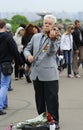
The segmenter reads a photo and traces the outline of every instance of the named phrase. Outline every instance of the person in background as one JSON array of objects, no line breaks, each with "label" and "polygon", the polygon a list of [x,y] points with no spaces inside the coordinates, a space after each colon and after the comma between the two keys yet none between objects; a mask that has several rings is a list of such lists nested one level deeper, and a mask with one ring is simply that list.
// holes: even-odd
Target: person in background
[{"label": "person in background", "polygon": [[[22,40],[22,38],[24,34],[25,30],[23,27],[18,27],[14,36],[15,37],[13,37],[17,45],[19,53],[20,53],[20,57],[21,55],[21,53],[23,49]],[[15,62],[15,69],[14,67],[15,71],[15,78],[17,81],[20,77],[20,79],[23,78],[24,70],[23,68],[19,68],[19,66],[17,62]]]},{"label": "person in background", "polygon": [[[19,53],[15,42],[12,36],[9,35],[9,33],[7,33],[6,24],[4,20],[0,19],[0,115],[3,115],[7,113],[2,109],[6,109],[8,106],[8,100],[7,93],[11,79],[11,75],[8,71],[8,69],[11,70],[11,66],[10,66],[7,65],[8,62],[10,65],[12,64],[12,59],[13,57],[15,61],[19,61],[18,62],[21,67],[23,63],[22,62],[21,57],[20,59],[20,55]],[[3,65],[3,64],[5,64],[5,70]]]},{"label": "person in background", "polygon": [[[56,17],[55,17],[52,15],[47,15],[44,17],[43,26],[43,31],[34,35],[33,36],[28,44],[25,48],[24,50],[24,54],[27,61],[28,60],[31,64],[32,62],[31,75],[31,79],[33,80],[33,84],[35,92],[35,96],[36,106],[38,114],[40,114],[47,111],[48,112],[49,112],[55,121],[56,127],[56,129],[58,129],[60,128],[59,123],[59,106],[58,97],[59,85],[59,81],[58,83],[59,77],[57,68],[56,57],[56,53],[58,49],[60,44],[60,40],[58,40],[58,37],[56,33],[56,29],[55,31],[54,28],[56,21]],[[37,57],[35,57],[41,47],[43,47],[41,51]],[[31,50],[33,47],[33,52],[31,55]]]},{"label": "person in background", "polygon": [[72,71],[72,57],[73,43],[73,39],[72,34],[71,34],[74,28],[73,25],[68,25],[67,29],[66,30],[61,37],[61,43],[60,48],[62,52],[64,60],[64,68],[67,67],[67,77],[72,78],[73,78]]},{"label": "person in background", "polygon": [[[35,29],[33,24],[28,24],[30,25],[27,25],[25,29],[25,33],[23,37],[22,38],[22,39],[23,51],[24,49],[30,41],[36,30],[37,33],[37,29]],[[31,83],[31,80],[29,74],[30,76],[31,68],[31,63],[30,62],[25,60],[25,58],[24,58],[26,65],[25,73],[26,81],[29,83]],[[34,31],[33,29],[34,27]]]},{"label": "person in background", "polygon": [[34,34],[41,32],[40,31],[40,30],[38,26],[34,25],[33,30]]},{"label": "person in background", "polygon": [[65,30],[64,27],[63,23],[59,23],[57,26],[61,34],[63,34]]},{"label": "person in background", "polygon": [[43,26],[42,24],[39,24],[38,27],[40,31],[41,32],[42,32]]},{"label": "person in background", "polygon": [[72,32],[74,42],[73,51],[73,71],[74,75],[76,78],[80,78],[79,71],[79,66],[81,62],[82,64],[83,60],[83,27],[82,29],[81,24],[79,20],[75,20],[75,27],[73,33]]},{"label": "person in background", "polygon": [[[6,23],[6,33],[7,31],[9,35],[13,37],[12,28],[12,27],[10,23]],[[12,79],[11,77],[11,82],[10,80],[8,91],[12,91],[13,89],[12,85],[11,84]],[[13,62],[12,63],[13,65]]]}]

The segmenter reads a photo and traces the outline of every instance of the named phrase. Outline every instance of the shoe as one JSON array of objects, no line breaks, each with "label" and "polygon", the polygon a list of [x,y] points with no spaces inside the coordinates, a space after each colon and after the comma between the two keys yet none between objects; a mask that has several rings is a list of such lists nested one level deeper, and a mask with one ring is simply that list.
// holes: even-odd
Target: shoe
[{"label": "shoe", "polygon": [[55,124],[56,126],[55,130],[56,130],[60,129],[60,125],[59,124]]},{"label": "shoe", "polygon": [[77,78],[78,78],[82,77],[78,74],[73,75]]},{"label": "shoe", "polygon": [[13,91],[13,88],[9,88],[8,91]]},{"label": "shoe", "polygon": [[25,78],[23,77],[19,77],[19,79],[23,80]]},{"label": "shoe", "polygon": [[15,80],[18,80],[20,78],[16,77],[15,76]]},{"label": "shoe", "polygon": [[69,78],[73,78],[73,75],[69,74],[68,77]]},{"label": "shoe", "polygon": [[32,83],[32,82],[29,76],[26,76],[26,80],[28,83]]},{"label": "shoe", "polygon": [[3,109],[7,109],[8,107],[9,106],[4,106]]},{"label": "shoe", "polygon": [[0,115],[3,115],[7,113],[2,110],[0,110]]}]

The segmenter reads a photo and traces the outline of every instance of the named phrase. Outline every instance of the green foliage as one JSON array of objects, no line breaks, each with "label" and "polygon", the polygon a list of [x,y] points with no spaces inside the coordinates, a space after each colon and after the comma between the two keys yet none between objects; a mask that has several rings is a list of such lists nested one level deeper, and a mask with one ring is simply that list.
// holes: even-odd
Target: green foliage
[{"label": "green foliage", "polygon": [[[18,15],[14,15],[11,19],[12,20],[4,19],[6,22],[6,23],[10,23],[12,26],[12,30],[15,34],[16,29],[20,26],[19,25],[23,24],[28,25],[30,23],[28,19],[27,21],[27,18],[24,16],[20,15],[16,14]],[[60,18],[58,18],[57,21],[57,23],[62,23],[66,25],[71,24],[72,24],[72,21],[70,19],[66,19],[64,20]],[[33,24],[38,26],[42,26],[43,24],[43,23],[42,19],[38,20],[37,20],[32,23]]]},{"label": "green foliage", "polygon": [[24,24],[28,24],[29,22],[25,16],[17,15],[13,16],[11,19],[11,23],[14,24],[19,24],[17,25]]},{"label": "green foliage", "polygon": [[69,19],[65,19],[64,22],[66,24],[71,24],[73,22]]},{"label": "green foliage", "polygon": [[7,23],[10,23],[10,20],[6,19],[7,18],[2,19]]},{"label": "green foliage", "polygon": [[17,24],[12,24],[12,32],[15,33],[17,28],[20,26]]},{"label": "green foliage", "polygon": [[60,18],[58,19],[57,20],[58,23],[62,23],[64,21]]},{"label": "green foliage", "polygon": [[19,26],[19,25],[23,24],[28,25],[29,23],[29,22],[25,16],[17,15],[16,15],[12,17],[10,22],[12,26],[12,31],[15,32],[16,30]]}]

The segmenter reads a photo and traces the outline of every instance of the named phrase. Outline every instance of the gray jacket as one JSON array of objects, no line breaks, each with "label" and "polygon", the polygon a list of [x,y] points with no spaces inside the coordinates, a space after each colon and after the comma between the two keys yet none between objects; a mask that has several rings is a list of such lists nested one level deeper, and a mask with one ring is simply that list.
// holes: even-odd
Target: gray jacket
[{"label": "gray jacket", "polygon": [[[43,49],[37,58],[32,65],[31,76],[32,80],[34,80],[38,77],[39,80],[42,81],[50,81],[57,80],[59,79],[57,67],[56,60],[56,53],[58,49],[60,44],[60,40],[52,41],[51,40],[49,37],[45,42],[47,42],[47,46]],[[31,50],[33,50],[33,56],[35,56],[38,51],[40,46],[40,42],[43,35],[43,33],[37,33],[39,34],[35,34],[32,38],[30,42],[29,42],[24,50],[24,53],[26,60],[28,56],[31,55]]]}]

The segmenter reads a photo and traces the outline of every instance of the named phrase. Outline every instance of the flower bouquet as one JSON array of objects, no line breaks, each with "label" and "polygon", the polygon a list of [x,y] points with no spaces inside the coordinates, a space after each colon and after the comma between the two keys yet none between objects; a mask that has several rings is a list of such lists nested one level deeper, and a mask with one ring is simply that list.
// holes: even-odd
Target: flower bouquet
[{"label": "flower bouquet", "polygon": [[[33,130],[35,130],[40,127],[42,126],[46,126],[47,127],[51,125],[49,124],[54,124],[55,123],[53,117],[49,114],[51,113],[45,112],[41,114],[35,118],[27,120],[21,122],[15,123],[16,124],[12,125],[12,129],[11,126],[9,129],[4,129],[6,130],[16,130],[21,129],[19,130],[25,130],[24,128],[26,127],[24,126],[27,126],[26,130],[29,130],[28,129],[29,127],[30,130],[34,129],[32,128],[36,128]],[[30,129],[31,127],[32,129]],[[45,128],[45,130],[46,130],[46,129]],[[10,128],[11,128],[11,129],[10,129]]]}]

